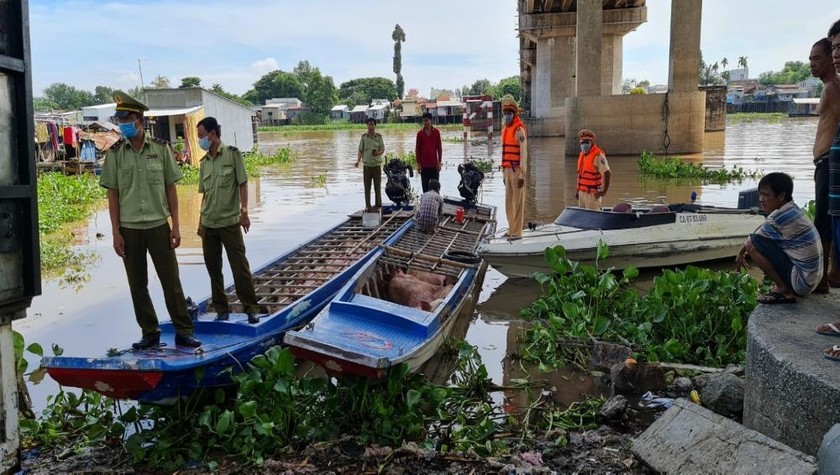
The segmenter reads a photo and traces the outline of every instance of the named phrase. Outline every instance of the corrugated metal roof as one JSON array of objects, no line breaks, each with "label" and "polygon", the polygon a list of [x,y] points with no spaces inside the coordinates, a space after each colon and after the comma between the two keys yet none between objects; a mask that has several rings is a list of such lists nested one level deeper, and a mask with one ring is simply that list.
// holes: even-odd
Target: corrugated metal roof
[{"label": "corrugated metal roof", "polygon": [[793,102],[797,104],[811,104],[818,105],[820,100],[819,98],[792,98]]},{"label": "corrugated metal roof", "polygon": [[349,110],[349,107],[346,105],[336,105],[330,110],[333,111],[340,111]]},{"label": "corrugated metal roof", "polygon": [[189,114],[198,110],[205,106],[193,106],[195,107],[178,108],[156,109],[152,109],[145,111],[144,116],[158,117],[178,115]]},{"label": "corrugated metal roof", "polygon": [[350,111],[353,112],[366,112],[368,108],[368,106],[366,105],[357,105]]}]

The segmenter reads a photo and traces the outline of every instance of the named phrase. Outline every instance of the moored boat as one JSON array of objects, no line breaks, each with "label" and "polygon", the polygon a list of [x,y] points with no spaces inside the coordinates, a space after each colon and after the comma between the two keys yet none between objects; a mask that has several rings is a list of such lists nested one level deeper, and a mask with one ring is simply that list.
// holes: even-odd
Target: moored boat
[{"label": "moored boat", "polygon": [[339,292],[337,296],[304,328],[286,333],[285,342],[296,356],[317,363],[334,375],[360,375],[376,379],[384,376],[391,367],[404,363],[414,372],[434,355],[451,332],[460,313],[474,303],[487,266],[474,253],[481,239],[495,231],[495,208],[484,205],[468,208],[461,223],[452,200],[447,200],[444,219],[433,235],[423,233],[414,227],[389,246],[383,246]]},{"label": "moored boat", "polygon": [[597,262],[600,266],[621,269],[632,266],[637,268],[674,266],[735,256],[748,235],[764,222],[765,217],[754,209],[727,208],[689,204],[662,205],[645,208],[634,208],[624,202],[609,210],[592,210],[576,207],[566,207],[554,222],[524,230],[521,239],[510,239],[500,236],[489,238],[480,245],[478,252],[490,265],[509,277],[530,277],[533,273],[550,271],[543,256],[548,247],[563,246],[569,259],[589,264],[595,264],[597,243],[602,240],[608,247],[608,257]]},{"label": "moored boat", "polygon": [[77,356],[45,357],[42,362],[52,378],[62,385],[93,390],[111,397],[131,399],[161,404],[171,404],[201,388],[216,388],[231,384],[230,373],[242,370],[253,357],[282,342],[284,333],[305,323],[315,315],[362,266],[379,246],[391,244],[413,227],[412,213],[398,210],[385,215],[382,222],[374,228],[364,226],[361,213],[354,214],[341,223],[254,271],[254,279],[262,315],[258,324],[250,324],[232,286],[226,289],[233,309],[228,321],[217,321],[209,298],[194,306],[195,336],[204,343],[197,349],[174,346],[174,329],[171,322],[161,322],[161,346],[147,350],[111,350],[108,355],[91,357]]}]

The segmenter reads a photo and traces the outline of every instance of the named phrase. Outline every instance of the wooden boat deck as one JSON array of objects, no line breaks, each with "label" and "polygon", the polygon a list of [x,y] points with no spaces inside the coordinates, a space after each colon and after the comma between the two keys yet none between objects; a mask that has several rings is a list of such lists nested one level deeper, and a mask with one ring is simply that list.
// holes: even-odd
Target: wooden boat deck
[{"label": "wooden boat deck", "polygon": [[[361,219],[352,216],[348,222],[332,232],[296,250],[285,259],[273,263],[255,272],[253,277],[261,313],[273,314],[293,303],[356,262],[411,218],[413,212],[400,211],[385,216],[380,226],[374,229],[363,227]],[[232,313],[243,313],[244,309],[235,292],[235,288],[232,286],[226,289]]]}]

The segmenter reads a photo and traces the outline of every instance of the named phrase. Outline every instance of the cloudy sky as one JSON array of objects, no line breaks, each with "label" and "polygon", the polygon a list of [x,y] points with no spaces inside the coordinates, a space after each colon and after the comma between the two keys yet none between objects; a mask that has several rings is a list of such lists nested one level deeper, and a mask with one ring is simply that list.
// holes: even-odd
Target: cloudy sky
[{"label": "cloudy sky", "polygon": [[[381,76],[393,79],[391,33],[398,22],[408,37],[402,46],[403,72],[407,88],[417,88],[426,96],[431,88],[457,88],[485,77],[494,82],[517,73],[516,0],[200,0],[120,0],[30,0],[34,95],[56,81],[92,91],[96,85],[125,88],[140,86],[139,59],[146,85],[157,75],[167,76],[176,87],[184,76],[199,76],[206,87],[218,82],[231,92],[244,94],[261,75],[276,69],[289,71],[301,60],[306,60],[339,83],[358,77]],[[781,68],[786,60],[806,61],[810,47],[840,15],[840,1],[808,0],[801,9],[784,0],[704,0],[703,11],[702,50],[707,62],[727,57],[734,68],[739,56],[747,56],[751,75]],[[667,83],[670,0],[648,0],[648,22],[624,38],[624,77],[660,83]]]}]

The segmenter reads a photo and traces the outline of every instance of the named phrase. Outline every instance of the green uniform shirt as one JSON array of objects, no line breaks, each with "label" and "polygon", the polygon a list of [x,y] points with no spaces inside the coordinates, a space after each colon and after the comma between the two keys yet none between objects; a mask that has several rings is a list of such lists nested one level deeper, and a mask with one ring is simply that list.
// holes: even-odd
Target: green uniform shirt
[{"label": "green uniform shirt", "polygon": [[140,151],[135,151],[128,140],[123,139],[114,144],[106,153],[99,184],[108,189],[118,190],[120,211],[120,226],[133,229],[150,229],[165,224],[170,213],[165,187],[181,179],[182,175],[168,142],[145,135],[143,145]]},{"label": "green uniform shirt", "polygon": [[366,132],[362,137],[359,146],[359,150],[362,154],[362,161],[364,166],[372,167],[373,166],[381,166],[383,162],[383,155],[375,156],[371,155],[373,150],[384,151],[384,143],[382,137],[379,133],[374,133],[374,137],[371,138]]},{"label": "green uniform shirt", "polygon": [[198,191],[204,194],[201,210],[201,224],[209,228],[220,228],[238,224],[240,215],[240,203],[239,186],[247,182],[247,176],[243,160],[240,151],[232,146],[228,147],[220,142],[215,159],[208,153],[200,160],[200,177]]}]

